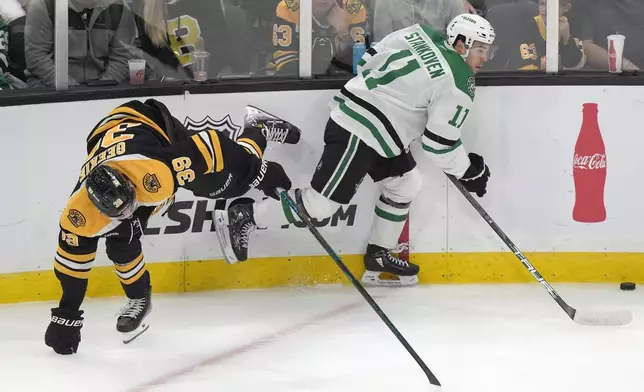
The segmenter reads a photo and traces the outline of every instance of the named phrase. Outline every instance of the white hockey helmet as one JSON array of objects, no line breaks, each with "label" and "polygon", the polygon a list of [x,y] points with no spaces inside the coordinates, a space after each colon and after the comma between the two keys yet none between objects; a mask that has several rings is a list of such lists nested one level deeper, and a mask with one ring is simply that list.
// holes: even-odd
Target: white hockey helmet
[{"label": "white hockey helmet", "polygon": [[463,59],[467,57],[472,44],[476,41],[491,45],[494,41],[495,35],[494,29],[488,21],[479,15],[469,14],[460,14],[453,19],[449,24],[447,28],[447,41],[452,47],[459,36],[463,36],[465,39],[464,44],[467,52],[463,55]]}]

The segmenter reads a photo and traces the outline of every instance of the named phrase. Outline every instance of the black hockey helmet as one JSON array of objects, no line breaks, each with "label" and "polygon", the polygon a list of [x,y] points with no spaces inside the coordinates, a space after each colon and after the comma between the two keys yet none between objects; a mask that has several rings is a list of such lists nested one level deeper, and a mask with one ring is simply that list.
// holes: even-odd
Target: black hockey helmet
[{"label": "black hockey helmet", "polygon": [[136,204],[134,188],[133,184],[121,173],[117,170],[107,165],[100,165],[93,170],[87,177],[85,184],[90,199],[100,212],[111,218],[129,218],[133,213],[136,208]]}]

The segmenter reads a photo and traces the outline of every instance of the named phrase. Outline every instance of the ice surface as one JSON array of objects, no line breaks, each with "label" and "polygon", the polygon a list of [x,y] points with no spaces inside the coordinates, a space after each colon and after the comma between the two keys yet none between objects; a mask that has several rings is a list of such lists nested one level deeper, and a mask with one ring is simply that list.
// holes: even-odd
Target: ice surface
[{"label": "ice surface", "polygon": [[[150,329],[130,345],[122,344],[115,329],[116,313],[125,302],[123,298],[89,299],[84,303],[85,324],[78,354],[61,357],[44,345],[44,335],[52,302],[0,305],[0,391],[105,391],[346,392],[428,391],[428,379],[360,295],[351,286],[326,286],[312,288],[229,291],[176,295],[154,295]],[[635,315],[632,324],[620,327],[593,327],[576,325],[537,284],[514,285],[450,285],[369,289],[380,305],[443,384],[443,392],[547,392],[638,390],[644,383],[644,291],[622,292],[617,285],[557,285],[556,289],[569,304],[583,310],[628,308]]]}]

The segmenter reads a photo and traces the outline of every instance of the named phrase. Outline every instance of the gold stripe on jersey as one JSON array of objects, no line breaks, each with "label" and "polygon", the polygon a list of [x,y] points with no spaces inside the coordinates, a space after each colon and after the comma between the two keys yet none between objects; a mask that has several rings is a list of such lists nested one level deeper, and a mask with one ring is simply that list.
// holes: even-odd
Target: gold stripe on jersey
[{"label": "gold stripe on jersey", "polygon": [[[546,27],[545,23],[543,19],[540,15],[538,15],[534,17],[534,19],[537,25],[540,35],[544,41],[546,40],[546,36],[547,32],[546,31]],[[565,16],[562,18],[566,18]]]},{"label": "gold stripe on jersey", "polygon": [[63,274],[66,275],[76,278],[81,279],[89,279],[90,273],[90,271],[76,271],[72,270],[61,264],[56,260],[55,259],[54,265],[54,269]]},{"label": "gold stripe on jersey", "polygon": [[222,149],[219,138],[219,133],[214,130],[209,130],[208,133],[213,146],[213,149],[215,153],[215,161],[216,165],[215,172],[221,172],[224,168],[224,159]]},{"label": "gold stripe on jersey", "polygon": [[93,132],[91,138],[90,136],[90,140],[94,137],[104,132],[117,126],[124,121],[128,119],[132,120],[136,120],[136,118],[130,116],[124,115],[123,115],[118,118],[113,120],[111,120],[103,125],[102,125]]},{"label": "gold stripe on jersey", "polygon": [[297,61],[300,59],[296,57],[297,58],[292,58],[284,61],[276,62],[276,70],[278,71],[282,69],[283,67],[292,62]]},{"label": "gold stripe on jersey", "polygon": [[[223,154],[219,138],[219,134],[216,130],[201,131],[198,134],[191,136],[192,140],[200,151],[204,159],[209,171],[214,166],[216,172],[221,172],[224,168],[224,163]],[[204,143],[205,150],[201,150],[198,143]]]},{"label": "gold stripe on jersey", "polygon": [[105,164],[116,169],[125,175],[135,185],[135,197],[138,202],[146,205],[163,203],[174,194],[174,177],[169,167],[164,163],[158,160],[149,158],[142,155],[134,154],[132,155],[126,155],[122,157],[108,161]]},{"label": "gold stripe on jersey", "polygon": [[[157,124],[141,113],[131,108],[123,106],[115,109],[110,114],[109,112],[108,117],[113,115],[120,114],[128,114],[133,116],[134,120],[142,122],[154,129],[158,133],[163,136],[164,139],[170,143],[170,139],[167,135]],[[104,132],[108,129],[106,124],[93,132],[89,139],[90,140],[100,133]]]},{"label": "gold stripe on jersey", "polygon": [[278,50],[273,53],[273,57],[276,58],[288,56],[296,56],[300,53],[297,51],[284,51]]},{"label": "gold stripe on jersey", "polygon": [[68,260],[72,261],[76,263],[85,263],[90,262],[94,260],[96,256],[96,252],[95,252],[88,254],[76,255],[78,254],[72,254],[64,250],[59,246],[57,250],[58,255]]},{"label": "gold stripe on jersey", "polygon": [[87,190],[84,186],[71,196],[63,213],[60,219],[60,225],[64,230],[77,235],[85,237],[94,237],[100,234],[113,221],[101,213],[94,205],[89,198]]},{"label": "gold stripe on jersey", "polygon": [[254,155],[255,155],[260,159],[262,159],[263,153],[261,149],[257,143],[253,140],[249,138],[240,138],[235,141],[243,146],[245,144],[252,148],[255,152]]},{"label": "gold stripe on jersey", "polygon": [[206,145],[202,139],[199,134],[192,136],[193,141],[203,156],[205,160],[206,164],[206,170],[204,174],[213,173],[214,162],[213,155],[210,149]]}]

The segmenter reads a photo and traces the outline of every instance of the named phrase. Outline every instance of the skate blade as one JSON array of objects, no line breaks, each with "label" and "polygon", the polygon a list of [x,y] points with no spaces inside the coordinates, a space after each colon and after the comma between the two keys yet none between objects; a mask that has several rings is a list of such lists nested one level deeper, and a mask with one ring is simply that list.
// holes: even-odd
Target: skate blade
[{"label": "skate blade", "polygon": [[370,286],[400,287],[413,286],[418,284],[418,279],[417,275],[411,276],[401,276],[387,273],[383,272],[373,271],[365,271],[360,281],[365,285]]},{"label": "skate blade", "polygon": [[232,248],[230,237],[230,233],[228,225],[228,218],[227,211],[223,210],[214,210],[213,215],[215,222],[215,228],[216,232],[223,255],[226,260],[229,264],[234,264],[238,262],[238,260]]},{"label": "skate blade", "polygon": [[144,321],[143,321],[139,327],[134,330],[130,332],[125,332],[121,333],[122,335],[122,340],[124,344],[128,344],[137,338],[146,331],[148,330],[150,325]]},{"label": "skate blade", "polygon": [[267,119],[282,120],[282,119],[252,105],[246,105],[247,113],[244,120],[245,126],[249,126],[254,118],[258,118],[256,117]]}]

